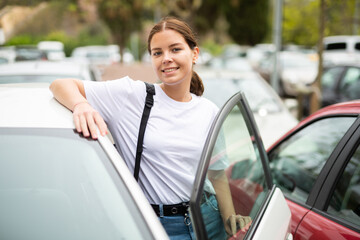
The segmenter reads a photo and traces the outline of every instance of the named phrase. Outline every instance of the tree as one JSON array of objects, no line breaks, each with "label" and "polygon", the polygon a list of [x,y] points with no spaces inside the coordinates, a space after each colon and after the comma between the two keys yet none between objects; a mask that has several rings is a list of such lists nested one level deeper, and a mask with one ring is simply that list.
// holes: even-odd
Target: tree
[{"label": "tree", "polygon": [[124,50],[127,42],[130,39],[131,33],[139,31],[142,29],[142,24],[143,0],[98,0],[98,10],[100,18],[105,22],[111,31],[115,41],[120,47],[121,61],[123,61]]},{"label": "tree", "polygon": [[227,4],[225,5],[224,12],[227,20],[229,24],[229,34],[233,39],[236,43],[241,44],[252,45],[263,42],[267,34],[269,27],[268,23],[269,1],[267,0],[235,0],[231,1],[226,1]]}]

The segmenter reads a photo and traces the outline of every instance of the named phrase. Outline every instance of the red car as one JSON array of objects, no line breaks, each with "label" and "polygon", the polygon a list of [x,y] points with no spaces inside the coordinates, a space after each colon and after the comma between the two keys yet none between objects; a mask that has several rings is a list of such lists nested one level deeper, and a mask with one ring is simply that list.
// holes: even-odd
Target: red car
[{"label": "red car", "polygon": [[272,177],[276,185],[281,189],[285,196],[292,213],[291,228],[294,240],[299,239],[360,239],[360,100],[327,106],[306,118],[268,149],[268,155]]}]

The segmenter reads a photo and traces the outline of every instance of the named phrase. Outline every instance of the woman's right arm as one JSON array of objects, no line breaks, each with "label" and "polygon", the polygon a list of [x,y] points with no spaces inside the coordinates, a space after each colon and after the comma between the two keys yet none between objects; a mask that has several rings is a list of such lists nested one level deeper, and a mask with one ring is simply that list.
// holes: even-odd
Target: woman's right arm
[{"label": "woman's right arm", "polygon": [[73,112],[73,117],[75,126],[78,132],[82,132],[85,137],[89,137],[91,134],[92,139],[97,139],[97,127],[99,128],[100,132],[103,136],[107,134],[107,127],[103,119],[100,115],[88,102],[86,98],[84,86],[82,81],[77,79],[57,79],[51,83],[50,88],[56,100],[58,101]]}]

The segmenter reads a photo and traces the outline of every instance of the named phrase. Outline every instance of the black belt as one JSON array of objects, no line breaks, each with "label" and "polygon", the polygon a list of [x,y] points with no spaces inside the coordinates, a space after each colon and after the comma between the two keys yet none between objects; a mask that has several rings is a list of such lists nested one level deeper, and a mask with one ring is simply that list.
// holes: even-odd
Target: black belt
[{"label": "black belt", "polygon": [[[184,215],[188,212],[189,202],[185,202],[183,203],[171,205],[163,205],[163,215],[166,216],[180,215]],[[151,205],[158,217],[159,215],[160,217],[160,209],[159,205]]]}]

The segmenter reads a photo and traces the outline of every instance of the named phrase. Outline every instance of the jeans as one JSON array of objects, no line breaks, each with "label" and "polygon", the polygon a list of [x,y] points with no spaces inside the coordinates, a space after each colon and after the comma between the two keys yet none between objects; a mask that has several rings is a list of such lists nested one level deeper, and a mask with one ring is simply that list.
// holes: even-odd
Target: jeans
[{"label": "jeans", "polygon": [[[227,235],[225,231],[222,219],[218,208],[218,204],[215,195],[208,196],[204,195],[205,201],[201,205],[201,211],[209,240],[222,240],[227,239]],[[189,217],[180,215],[170,216],[161,216],[161,210],[159,219],[161,223],[165,229],[168,235],[171,240],[195,240],[196,238],[194,233],[192,224]]]},{"label": "jeans", "polygon": [[189,217],[180,215],[175,215],[173,216],[160,216],[159,219],[161,223],[165,229],[168,235],[171,240],[194,240],[196,239],[194,233],[192,225]]},{"label": "jeans", "polygon": [[204,194],[205,202],[201,205],[201,209],[202,217],[203,217],[208,239],[215,240],[222,240],[227,239],[227,235],[224,226],[222,218],[219,210],[217,201],[215,195],[210,195],[212,196],[208,197]]}]

